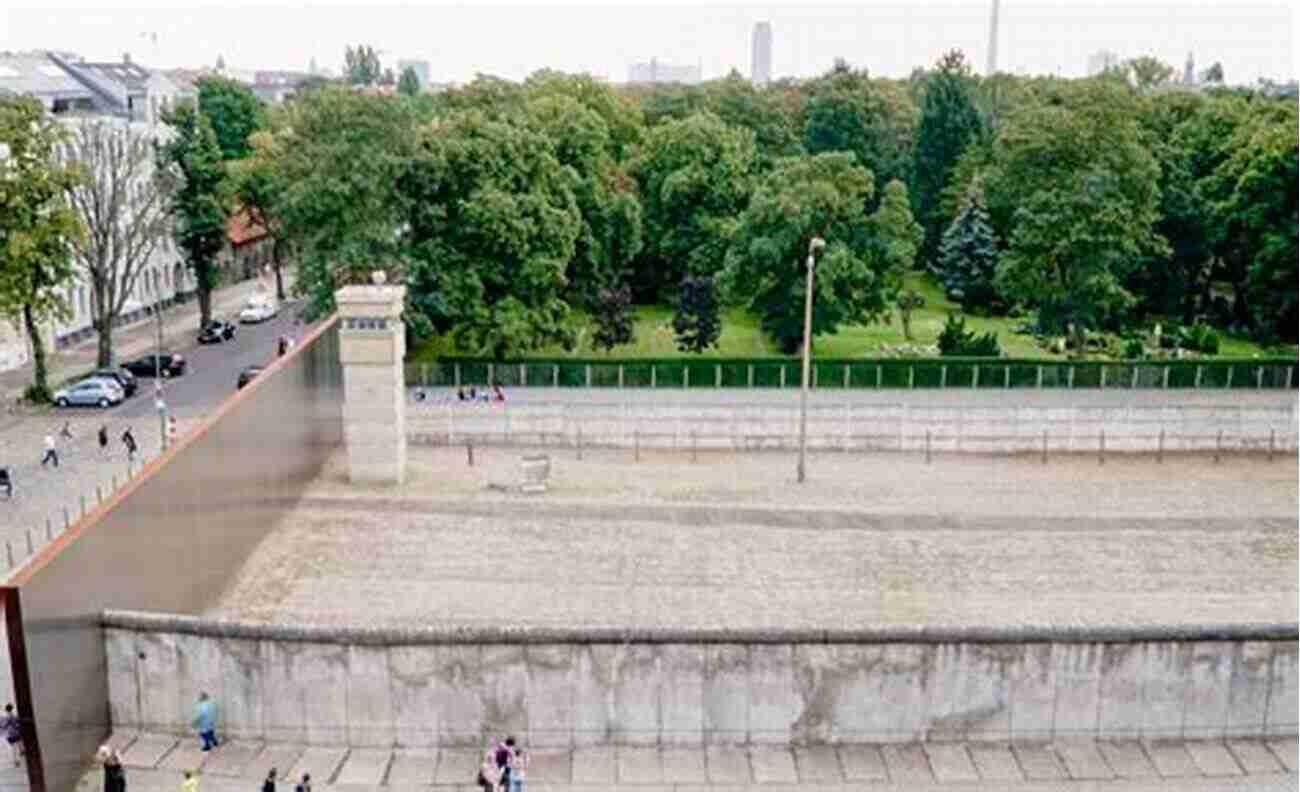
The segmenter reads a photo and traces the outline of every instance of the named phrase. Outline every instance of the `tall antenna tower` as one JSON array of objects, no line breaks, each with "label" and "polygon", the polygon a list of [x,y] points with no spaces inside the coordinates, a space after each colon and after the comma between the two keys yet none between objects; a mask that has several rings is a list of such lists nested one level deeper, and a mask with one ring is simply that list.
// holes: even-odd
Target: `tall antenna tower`
[{"label": "tall antenna tower", "polygon": [[996,73],[997,69],[997,52],[998,36],[999,14],[999,0],[993,0],[989,38],[988,57],[986,75],[992,75]]}]

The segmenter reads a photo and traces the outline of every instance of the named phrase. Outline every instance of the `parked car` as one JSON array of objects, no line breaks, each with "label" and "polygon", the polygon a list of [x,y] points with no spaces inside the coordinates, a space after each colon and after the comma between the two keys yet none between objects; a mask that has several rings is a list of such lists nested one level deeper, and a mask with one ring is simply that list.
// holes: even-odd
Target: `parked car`
[{"label": "parked car", "polygon": [[235,338],[236,326],[230,322],[219,320],[210,320],[200,331],[197,337],[198,343],[204,344],[221,343]]},{"label": "parked car", "polygon": [[122,367],[99,369],[91,373],[91,377],[115,381],[123,389],[124,397],[129,398],[135,394],[138,388],[135,376],[129,371]]},{"label": "parked car", "polygon": [[125,397],[121,388],[112,380],[101,378],[90,378],[55,392],[53,396],[55,404],[60,407],[79,406],[97,406],[104,408],[121,403]]},{"label": "parked car", "polygon": [[254,297],[247,302],[239,315],[239,322],[244,323],[255,323],[264,321],[274,317],[278,314],[278,306],[274,298],[264,297]]},{"label": "parked car", "polygon": [[[185,374],[186,362],[181,355],[172,353],[163,353],[159,355],[151,353],[124,364],[123,368],[138,377],[153,377],[159,367],[163,378]],[[159,359],[156,363],[155,358]]]},{"label": "parked car", "polygon": [[264,366],[252,365],[244,368],[239,374],[237,381],[237,390],[242,388],[262,371]]}]

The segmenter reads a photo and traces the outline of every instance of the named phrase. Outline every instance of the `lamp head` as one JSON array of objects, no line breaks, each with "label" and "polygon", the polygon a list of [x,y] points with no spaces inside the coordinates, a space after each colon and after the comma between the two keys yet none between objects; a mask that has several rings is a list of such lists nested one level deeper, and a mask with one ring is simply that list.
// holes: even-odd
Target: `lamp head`
[{"label": "lamp head", "polygon": [[809,256],[813,255],[818,251],[822,250],[826,245],[825,240],[820,237],[814,237],[810,240],[809,247]]}]

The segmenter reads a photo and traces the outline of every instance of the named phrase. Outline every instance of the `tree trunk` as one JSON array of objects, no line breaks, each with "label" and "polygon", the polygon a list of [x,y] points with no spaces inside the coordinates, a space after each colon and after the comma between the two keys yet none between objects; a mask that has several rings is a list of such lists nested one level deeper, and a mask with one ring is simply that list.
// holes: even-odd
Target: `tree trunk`
[{"label": "tree trunk", "polygon": [[31,303],[26,303],[23,307],[23,316],[25,328],[31,343],[33,362],[33,386],[34,394],[40,401],[48,401],[49,397],[48,378],[46,363],[45,349],[35,317]]},{"label": "tree trunk", "polygon": [[900,319],[904,335],[906,341],[910,342],[913,340],[911,328],[911,309],[902,309],[900,312]]},{"label": "tree trunk", "polygon": [[285,301],[285,296],[282,271],[281,250],[281,244],[278,239],[273,241],[272,246],[272,263],[275,275],[277,302],[282,303]]},{"label": "tree trunk", "polygon": [[108,319],[100,319],[95,322],[98,337],[97,352],[97,366],[103,368],[112,366],[113,361],[112,344],[112,322]]}]

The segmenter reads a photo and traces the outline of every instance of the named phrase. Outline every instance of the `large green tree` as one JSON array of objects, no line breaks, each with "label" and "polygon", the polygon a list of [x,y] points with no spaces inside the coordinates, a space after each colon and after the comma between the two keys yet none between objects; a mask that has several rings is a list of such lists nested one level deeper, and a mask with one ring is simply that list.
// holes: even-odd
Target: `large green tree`
[{"label": "large green tree", "polygon": [[382,69],[377,51],[370,45],[358,45],[354,47],[348,45],[345,49],[345,74],[349,84],[369,86],[378,83],[382,76]]},{"label": "large green tree", "polygon": [[942,283],[949,297],[958,301],[966,311],[987,313],[998,309],[1000,302],[995,286],[998,258],[998,251],[984,202],[982,186],[977,182],[969,187],[965,202],[945,233],[939,251],[939,270]]},{"label": "large green tree", "polygon": [[679,121],[671,121],[649,130],[639,155],[632,161],[631,170],[639,185],[644,215],[645,245],[638,262],[634,287],[641,300],[669,299],[685,274],[714,275],[723,265],[731,229],[750,198],[757,155],[752,131],[730,128],[716,116],[705,111]]},{"label": "large green tree", "polygon": [[411,259],[407,279],[412,305],[437,330],[450,331],[459,348],[500,358],[553,343],[570,345],[574,337],[569,307],[565,300],[565,270],[573,255],[583,221],[572,192],[573,172],[559,163],[549,140],[520,119],[492,119],[475,110],[445,117],[421,132],[419,151],[398,183],[406,211]]},{"label": "large green tree", "polygon": [[418,75],[413,67],[407,66],[402,72],[397,84],[397,89],[400,94],[410,97],[416,97],[420,92],[421,88]]},{"label": "large green tree", "polygon": [[1164,85],[1170,82],[1176,72],[1174,68],[1153,56],[1147,55],[1127,60],[1125,65],[1136,87],[1144,91]]},{"label": "large green tree", "polygon": [[951,217],[942,214],[941,193],[949,181],[954,167],[966,148],[981,132],[981,121],[972,96],[972,79],[969,65],[960,51],[954,50],[944,55],[925,81],[921,110],[912,162],[912,191],[917,217],[924,229],[924,239],[920,254],[924,260],[932,260],[937,254],[941,236]]},{"label": "large green tree", "polygon": [[1004,294],[1037,310],[1040,327],[1054,333],[1072,325],[1078,342],[1084,330],[1123,320],[1135,300],[1124,287],[1125,276],[1145,258],[1167,254],[1165,241],[1153,230],[1159,207],[1158,165],[1143,143],[1130,91],[1101,81],[1083,81],[1068,102],[1042,104],[1016,114],[996,140],[985,182],[991,210],[1010,213],[1011,238],[999,267],[998,288]]},{"label": "large green tree", "polygon": [[209,75],[197,81],[199,110],[208,118],[224,160],[236,160],[246,158],[252,151],[248,138],[264,124],[264,109],[262,103],[248,87],[234,80]]},{"label": "large green tree", "polygon": [[[812,336],[834,334],[840,326],[867,322],[885,315],[897,290],[897,272],[880,252],[892,248],[892,241],[875,239],[876,232],[890,223],[870,221],[864,210],[873,193],[872,175],[849,152],[839,152],[782,159],[762,180],[742,218],[730,246],[722,288],[731,299],[745,302],[759,317],[763,328],[786,354],[795,351],[802,341],[806,261],[810,240],[820,235],[828,244],[816,260]],[[913,232],[903,224],[905,235]]]},{"label": "large green tree", "polygon": [[212,318],[211,294],[219,282],[218,256],[226,241],[226,223],[229,213],[229,191],[220,148],[208,118],[190,102],[184,102],[163,114],[163,120],[171,129],[171,136],[157,148],[160,178],[172,180],[168,193],[175,241],[195,279],[200,312],[199,327],[205,326]]},{"label": "large green tree", "polygon": [[67,138],[64,128],[44,114],[40,101],[28,98],[0,98],[0,317],[21,322],[30,343],[33,360],[33,382],[26,395],[34,401],[48,401],[49,396],[43,323],[65,315],[67,308],[63,295],[65,287],[76,279],[70,246],[84,233],[77,215],[67,204],[67,192],[81,182],[84,173],[74,164],[60,161],[58,150]]},{"label": "large green tree", "polygon": [[268,159],[264,188],[273,196],[279,239],[293,250],[297,265],[296,291],[307,297],[306,315],[310,318],[328,314],[334,307],[334,291],[346,283],[369,282],[369,272],[378,269],[400,276],[404,244],[399,232],[404,218],[403,205],[395,185],[407,169],[415,150],[415,124],[409,103],[357,93],[338,86],[326,86],[286,104],[266,136],[253,136],[258,156]]}]

